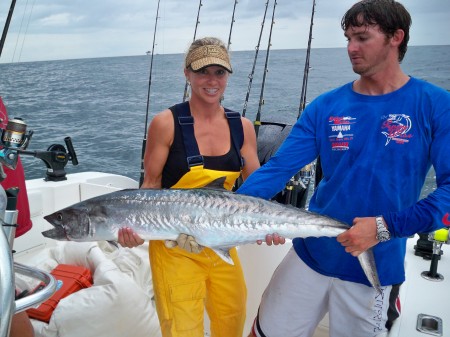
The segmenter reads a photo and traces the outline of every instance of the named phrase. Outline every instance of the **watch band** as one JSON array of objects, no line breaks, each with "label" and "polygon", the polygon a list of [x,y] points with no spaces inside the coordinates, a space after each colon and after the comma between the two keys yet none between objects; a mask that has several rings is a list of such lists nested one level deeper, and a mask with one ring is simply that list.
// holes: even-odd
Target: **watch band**
[{"label": "watch band", "polygon": [[376,222],[377,232],[376,239],[377,237],[378,241],[383,242],[388,241],[391,237],[390,233],[386,226],[382,216],[376,216],[375,218]]}]

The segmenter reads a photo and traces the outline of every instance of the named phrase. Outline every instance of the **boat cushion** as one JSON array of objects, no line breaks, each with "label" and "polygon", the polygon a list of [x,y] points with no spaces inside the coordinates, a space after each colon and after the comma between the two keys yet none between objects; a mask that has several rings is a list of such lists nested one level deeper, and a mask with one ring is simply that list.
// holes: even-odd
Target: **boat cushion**
[{"label": "boat cushion", "polygon": [[48,324],[40,321],[32,320],[36,336],[54,337],[58,336],[73,337],[107,336],[112,337],[133,336],[137,337],[152,336],[161,336],[156,312],[152,300],[153,295],[147,249],[147,245],[131,249],[111,247],[107,242],[91,243],[60,242],[56,247],[50,249],[49,256],[44,265],[38,266],[42,269],[51,270],[53,265],[62,263],[85,266],[91,270],[95,284],[89,288],[83,289],[61,300],[55,310]]}]

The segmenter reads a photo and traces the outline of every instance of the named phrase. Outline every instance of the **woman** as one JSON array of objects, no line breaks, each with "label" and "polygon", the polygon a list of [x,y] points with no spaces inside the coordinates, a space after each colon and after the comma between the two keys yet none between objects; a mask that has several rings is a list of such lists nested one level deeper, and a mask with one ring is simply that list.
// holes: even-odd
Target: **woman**
[{"label": "woman", "polygon": [[[190,100],[167,109],[156,115],[150,124],[144,159],[145,175],[141,188],[198,188],[220,181],[226,189],[231,190],[237,178],[242,174],[243,180],[260,166],[256,150],[256,136],[251,122],[221,106],[221,99],[226,88],[229,75],[232,71],[228,52],[223,42],[217,38],[207,37],[193,41],[186,55],[184,73],[191,89]],[[209,248],[198,246],[193,237],[181,234],[176,242],[150,241],[149,251],[156,306],[163,336],[204,336],[203,319],[205,306],[210,318],[212,336],[242,337],[246,311],[246,290],[242,269],[235,248],[230,251],[234,265],[225,262]],[[119,232],[119,243],[127,247],[133,247],[144,242],[127,227]]]}]

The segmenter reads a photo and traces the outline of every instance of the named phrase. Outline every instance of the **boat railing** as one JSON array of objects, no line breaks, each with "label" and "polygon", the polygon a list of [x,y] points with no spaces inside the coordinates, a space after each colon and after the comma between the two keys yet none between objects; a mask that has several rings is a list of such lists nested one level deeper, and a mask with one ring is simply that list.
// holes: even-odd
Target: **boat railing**
[{"label": "boat railing", "polygon": [[0,234],[0,303],[1,307],[0,318],[0,337],[7,337],[9,334],[9,330],[12,316],[14,313],[15,298],[14,297],[15,292],[14,273],[13,261],[9,243],[5,232],[2,230]]},{"label": "boat railing", "polygon": [[[2,225],[2,229],[0,235],[0,337],[8,337],[11,324],[11,320],[14,314],[25,310],[43,302],[49,298],[56,291],[57,283],[56,279],[50,274],[46,272],[14,262],[12,252],[13,243],[15,235],[18,213],[16,207],[18,188],[8,189],[8,195],[0,184],[0,210]],[[16,287],[15,276],[16,272],[33,279],[36,279],[42,282],[42,289],[39,290],[21,299],[15,300],[15,291]],[[0,165],[0,171],[3,171],[1,164]]]},{"label": "boat railing", "polygon": [[53,295],[57,288],[57,282],[55,278],[49,273],[35,268],[23,265],[18,263],[14,263],[14,269],[16,273],[35,279],[43,282],[43,287],[38,291],[34,293],[22,298],[15,301],[15,313],[23,311],[27,309],[35,306],[43,302],[49,298]]},{"label": "boat railing", "polygon": [[[13,262],[12,249],[12,242],[14,238],[15,230],[15,222],[12,224],[10,219],[17,219],[17,211],[6,210],[0,235],[0,337],[8,337],[9,333],[12,316],[16,313],[20,312],[37,305],[43,302],[49,298],[55,293],[57,286],[57,281],[51,274],[32,267]],[[15,273],[17,273],[42,282],[42,289],[15,301]],[[0,192],[4,192],[3,187],[0,186]]]}]

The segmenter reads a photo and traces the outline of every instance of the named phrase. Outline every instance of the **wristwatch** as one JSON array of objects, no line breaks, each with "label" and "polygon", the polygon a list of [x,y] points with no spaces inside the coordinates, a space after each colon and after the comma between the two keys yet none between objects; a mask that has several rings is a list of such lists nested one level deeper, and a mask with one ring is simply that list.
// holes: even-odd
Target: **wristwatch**
[{"label": "wristwatch", "polygon": [[377,229],[377,233],[376,237],[379,242],[384,242],[390,240],[391,236],[390,232],[389,231],[386,226],[382,216],[377,216],[375,217]]}]

